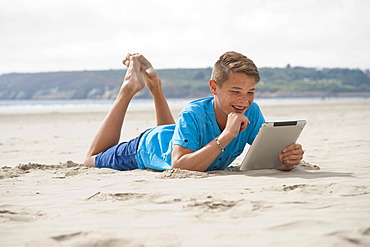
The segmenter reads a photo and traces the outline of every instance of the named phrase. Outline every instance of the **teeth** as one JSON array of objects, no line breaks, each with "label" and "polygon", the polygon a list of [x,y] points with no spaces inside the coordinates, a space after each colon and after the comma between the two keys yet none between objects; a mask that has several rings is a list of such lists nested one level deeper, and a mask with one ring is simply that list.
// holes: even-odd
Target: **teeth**
[{"label": "teeth", "polygon": [[242,110],[246,107],[241,107],[235,106],[233,107],[240,110]]}]

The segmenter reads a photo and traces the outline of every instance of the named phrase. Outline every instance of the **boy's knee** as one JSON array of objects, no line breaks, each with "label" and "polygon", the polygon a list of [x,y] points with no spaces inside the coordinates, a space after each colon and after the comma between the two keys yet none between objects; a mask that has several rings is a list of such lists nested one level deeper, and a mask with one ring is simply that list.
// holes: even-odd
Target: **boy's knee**
[{"label": "boy's knee", "polygon": [[84,161],[85,168],[86,167],[95,167],[95,156],[87,156]]}]

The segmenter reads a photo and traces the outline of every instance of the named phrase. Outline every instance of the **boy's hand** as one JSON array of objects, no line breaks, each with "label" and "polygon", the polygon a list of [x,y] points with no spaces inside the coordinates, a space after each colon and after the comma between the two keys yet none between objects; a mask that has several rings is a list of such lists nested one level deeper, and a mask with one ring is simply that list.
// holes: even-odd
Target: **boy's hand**
[{"label": "boy's hand", "polygon": [[303,150],[301,145],[299,144],[292,144],[283,150],[283,152],[279,155],[279,159],[283,162],[284,165],[281,167],[277,169],[279,170],[288,171],[293,169],[295,167],[294,166],[298,165],[303,158],[304,151]]},{"label": "boy's hand", "polygon": [[227,133],[229,133],[232,138],[234,138],[241,132],[245,130],[248,124],[250,124],[250,122],[248,118],[243,114],[241,113],[237,113],[231,112],[228,116],[226,126],[224,131]]}]

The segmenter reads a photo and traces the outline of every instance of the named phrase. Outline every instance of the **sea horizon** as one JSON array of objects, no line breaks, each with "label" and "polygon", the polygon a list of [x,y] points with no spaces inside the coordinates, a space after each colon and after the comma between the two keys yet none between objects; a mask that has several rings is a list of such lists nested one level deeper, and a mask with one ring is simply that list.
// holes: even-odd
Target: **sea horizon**
[{"label": "sea horizon", "polygon": [[[0,114],[24,114],[28,113],[32,114],[43,113],[49,113],[53,112],[56,113],[79,112],[101,112],[108,111],[114,102],[114,99],[29,99],[25,100],[0,100]],[[282,105],[316,103],[320,103],[326,101],[343,101],[341,100],[351,101],[368,100],[368,97],[287,97],[277,98],[279,97],[270,98],[256,97],[255,102],[261,106],[270,105]],[[154,104],[152,99],[136,99],[134,98],[130,104],[129,110],[147,110],[154,109]],[[168,102],[171,108],[185,107],[189,102],[197,98],[169,98]]]}]

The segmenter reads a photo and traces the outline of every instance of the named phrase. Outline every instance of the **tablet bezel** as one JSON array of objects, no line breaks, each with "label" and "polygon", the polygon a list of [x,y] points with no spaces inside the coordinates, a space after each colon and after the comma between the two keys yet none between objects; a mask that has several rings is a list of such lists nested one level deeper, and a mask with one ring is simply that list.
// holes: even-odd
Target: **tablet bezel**
[{"label": "tablet bezel", "polygon": [[292,144],[296,142],[306,124],[306,120],[299,120],[295,121],[271,122],[263,123],[254,141],[250,147],[242,162],[239,169],[243,171],[246,170],[273,169],[280,168],[283,164],[278,157],[281,153],[283,149]]}]

